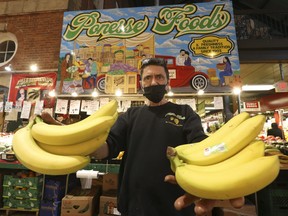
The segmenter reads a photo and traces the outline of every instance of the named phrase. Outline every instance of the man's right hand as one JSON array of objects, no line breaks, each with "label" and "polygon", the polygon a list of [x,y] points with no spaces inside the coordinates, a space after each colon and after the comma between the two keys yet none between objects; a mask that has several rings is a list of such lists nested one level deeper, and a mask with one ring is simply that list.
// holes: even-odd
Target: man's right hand
[{"label": "man's right hand", "polygon": [[43,111],[41,114],[41,117],[45,123],[55,125],[63,125],[63,124],[55,119],[47,112]]}]

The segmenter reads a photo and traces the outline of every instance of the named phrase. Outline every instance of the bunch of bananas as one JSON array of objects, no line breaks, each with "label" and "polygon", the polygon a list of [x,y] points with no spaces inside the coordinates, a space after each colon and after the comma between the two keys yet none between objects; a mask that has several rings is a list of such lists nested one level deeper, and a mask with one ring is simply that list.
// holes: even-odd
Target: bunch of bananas
[{"label": "bunch of bananas", "polygon": [[29,121],[28,125],[20,129],[13,135],[12,146],[17,158],[24,166],[33,171],[44,174],[53,175],[63,175],[76,172],[76,171],[85,167],[90,162],[90,158],[88,155],[97,150],[105,141],[112,126],[115,122],[118,116],[117,109],[118,104],[116,100],[112,100],[88,117],[76,123],[68,125],[53,125],[45,123],[39,116]]},{"label": "bunch of bananas", "polygon": [[248,113],[244,112],[235,116],[214,133],[203,141],[193,144],[185,144],[175,148],[167,147],[167,156],[170,161],[171,169],[175,172],[175,176],[178,184],[187,192],[199,197],[209,199],[231,199],[248,195],[258,191],[270,184],[278,176],[280,165],[279,160],[277,156],[265,156],[265,142],[256,139],[258,135],[261,131],[264,125],[265,117],[261,115],[250,117]]}]

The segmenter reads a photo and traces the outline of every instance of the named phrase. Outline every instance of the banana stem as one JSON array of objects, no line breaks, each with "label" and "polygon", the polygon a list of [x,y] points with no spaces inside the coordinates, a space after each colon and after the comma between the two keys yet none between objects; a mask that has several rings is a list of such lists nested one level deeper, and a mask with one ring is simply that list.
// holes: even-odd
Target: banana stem
[{"label": "banana stem", "polygon": [[33,124],[34,124],[34,120],[29,120],[29,121],[26,127],[28,128],[32,128]]},{"label": "banana stem", "polygon": [[175,172],[177,167],[182,166],[184,165],[183,161],[179,159],[178,154],[177,156],[177,151],[172,147],[168,146],[167,148],[166,155],[167,157],[170,161],[171,168],[173,172]]},{"label": "banana stem", "polygon": [[35,122],[38,123],[43,122],[42,118],[38,116],[35,117]]}]

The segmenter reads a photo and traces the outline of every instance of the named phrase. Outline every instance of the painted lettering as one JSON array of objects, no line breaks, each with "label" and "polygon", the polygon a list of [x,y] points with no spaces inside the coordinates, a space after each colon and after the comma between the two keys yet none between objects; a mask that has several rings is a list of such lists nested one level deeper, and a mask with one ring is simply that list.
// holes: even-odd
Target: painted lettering
[{"label": "painted lettering", "polygon": [[127,19],[127,20],[123,18],[117,21],[105,22],[99,22],[99,18],[102,17],[100,13],[96,11],[88,13],[83,13],[76,16],[71,20],[70,24],[68,24],[64,33],[63,38],[68,41],[72,41],[76,39],[83,31],[86,31],[87,36],[92,37],[97,37],[97,41],[107,38],[115,37],[116,38],[129,38],[134,37],[144,32],[147,28],[149,24],[149,19],[145,15],[143,19],[135,20],[135,18],[131,18]]},{"label": "painted lettering", "polygon": [[193,5],[194,4],[190,4],[182,7],[183,8],[176,7],[168,8],[164,8],[159,11],[158,18],[155,18],[153,25],[151,30],[156,33],[161,35],[170,33],[176,28],[177,32],[173,38],[176,38],[183,35],[190,34],[203,34],[214,33],[224,28],[229,24],[231,20],[231,16],[229,12],[224,9],[224,4],[215,5],[213,9],[209,15],[201,16],[203,17],[197,16],[192,16],[197,10],[197,6]]}]

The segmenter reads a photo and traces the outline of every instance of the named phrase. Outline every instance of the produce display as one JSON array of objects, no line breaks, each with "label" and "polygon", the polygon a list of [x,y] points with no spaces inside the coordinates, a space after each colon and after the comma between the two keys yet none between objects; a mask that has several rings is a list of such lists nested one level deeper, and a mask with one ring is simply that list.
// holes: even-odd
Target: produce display
[{"label": "produce display", "polygon": [[287,137],[284,139],[279,138],[281,137],[271,135],[265,136],[262,135],[257,138],[261,140],[265,143],[265,155],[269,156],[273,155],[277,155],[281,164],[288,164],[288,146]]},{"label": "produce display", "polygon": [[262,129],[266,118],[262,115],[251,117],[245,112],[235,116],[217,131],[201,142],[193,144],[187,144],[174,148],[168,147],[167,152],[167,156],[170,161],[171,168],[175,173],[176,180],[181,187],[187,192],[202,198],[211,199],[231,199],[248,195],[257,192],[265,187],[275,180],[278,175],[280,167],[279,158],[276,156],[265,156],[265,143],[261,140],[255,140]]},{"label": "produce display", "polygon": [[70,125],[52,125],[44,123],[41,119],[37,118],[29,121],[28,125],[20,129],[13,135],[12,146],[18,160],[26,167],[31,170],[42,174],[55,175],[63,175],[75,172],[85,167],[90,161],[89,154],[95,151],[104,143],[110,129],[118,117],[117,108],[118,104],[116,100],[112,100],[88,117],[83,120]]}]

